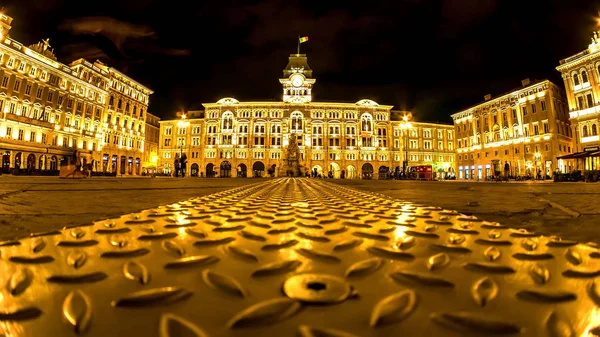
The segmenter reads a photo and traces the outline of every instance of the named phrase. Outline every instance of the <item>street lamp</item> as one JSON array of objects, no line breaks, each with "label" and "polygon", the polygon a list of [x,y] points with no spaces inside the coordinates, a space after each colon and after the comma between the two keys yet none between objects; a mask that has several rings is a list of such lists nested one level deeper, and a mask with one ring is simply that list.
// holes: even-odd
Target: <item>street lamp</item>
[{"label": "street lamp", "polygon": [[[184,114],[181,115],[181,119],[177,124],[177,125],[180,129],[183,128],[187,128],[190,124],[186,119],[186,115]],[[181,140],[180,138],[179,144],[178,144],[180,148],[180,159],[182,155],[182,152],[185,140]],[[187,136],[187,132],[183,134],[186,134]]]},{"label": "street lamp", "polygon": [[406,172],[408,165],[408,132],[411,128],[412,130],[412,125],[410,121],[409,120],[409,116],[405,115],[402,119],[402,122],[400,123],[400,127],[402,131],[404,138],[404,146],[405,154],[403,164],[403,171],[405,178],[406,176]]}]

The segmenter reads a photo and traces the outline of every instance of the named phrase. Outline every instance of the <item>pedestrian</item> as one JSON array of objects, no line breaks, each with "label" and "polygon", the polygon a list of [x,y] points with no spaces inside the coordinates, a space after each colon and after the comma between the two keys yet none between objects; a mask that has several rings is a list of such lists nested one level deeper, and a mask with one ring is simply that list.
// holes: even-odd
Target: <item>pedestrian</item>
[{"label": "pedestrian", "polygon": [[182,178],[185,177],[187,164],[187,155],[184,153],[183,153],[180,159],[180,164],[181,176]]},{"label": "pedestrian", "polygon": [[180,167],[180,161],[179,154],[175,154],[174,165],[175,172],[175,177],[179,177]]}]

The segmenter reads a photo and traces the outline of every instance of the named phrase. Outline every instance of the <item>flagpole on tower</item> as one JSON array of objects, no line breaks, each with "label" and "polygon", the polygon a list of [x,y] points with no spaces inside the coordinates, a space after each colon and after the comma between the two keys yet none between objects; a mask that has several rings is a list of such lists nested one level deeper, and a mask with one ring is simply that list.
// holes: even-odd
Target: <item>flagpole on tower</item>
[{"label": "flagpole on tower", "polygon": [[300,37],[298,34],[297,45],[297,53],[299,56],[300,52]]}]

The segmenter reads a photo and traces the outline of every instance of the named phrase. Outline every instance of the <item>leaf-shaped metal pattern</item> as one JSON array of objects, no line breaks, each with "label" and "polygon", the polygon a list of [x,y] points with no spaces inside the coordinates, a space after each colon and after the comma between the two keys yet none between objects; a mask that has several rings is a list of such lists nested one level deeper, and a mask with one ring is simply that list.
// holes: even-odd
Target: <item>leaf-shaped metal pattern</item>
[{"label": "leaf-shaped metal pattern", "polygon": [[259,277],[276,275],[283,274],[296,270],[302,263],[297,260],[288,260],[286,261],[276,262],[265,265],[261,267],[254,271],[251,275],[253,277]]},{"label": "leaf-shaped metal pattern", "polygon": [[408,230],[404,232],[406,233],[405,234],[412,236],[417,237],[432,239],[438,239],[439,237],[439,235],[435,233],[431,232],[427,232],[414,230]]},{"label": "leaf-shaped metal pattern", "polygon": [[190,228],[186,228],[185,232],[189,235],[198,238],[203,239],[207,237],[207,236],[204,232]]},{"label": "leaf-shaped metal pattern", "polygon": [[471,290],[472,296],[475,301],[479,306],[483,307],[497,296],[498,292],[498,287],[495,281],[488,277],[483,277],[475,282]]},{"label": "leaf-shaped metal pattern", "polygon": [[496,229],[491,229],[488,233],[488,237],[491,239],[498,239],[502,236],[502,232]]},{"label": "leaf-shaped metal pattern", "polygon": [[228,248],[231,253],[237,257],[250,262],[258,262],[258,257],[251,251],[247,249],[235,246],[229,246]]},{"label": "leaf-shaped metal pattern", "polygon": [[539,302],[556,303],[572,301],[576,300],[577,298],[576,294],[572,292],[559,290],[551,290],[533,289],[528,290],[524,290],[517,293],[517,298],[528,301],[535,302]]},{"label": "leaf-shaped metal pattern", "polygon": [[164,268],[169,269],[192,267],[203,266],[215,263],[220,260],[218,257],[210,255],[200,255],[198,256],[193,256],[185,257],[172,261],[166,263]]},{"label": "leaf-shaped metal pattern", "polygon": [[563,318],[555,311],[552,311],[546,320],[545,323],[546,328],[550,337],[575,337],[576,335],[571,324],[567,320]]},{"label": "leaf-shaped metal pattern", "polygon": [[264,245],[261,249],[264,251],[273,251],[286,248],[290,248],[294,246],[299,243],[299,241],[294,239],[292,239],[276,244],[268,244]]},{"label": "leaf-shaped metal pattern", "polygon": [[338,330],[332,329],[328,329],[316,328],[305,325],[300,325],[298,328],[298,336],[301,337],[357,337],[355,335]]},{"label": "leaf-shaped metal pattern", "polygon": [[469,248],[461,246],[454,245],[438,244],[430,244],[429,247],[435,250],[451,253],[462,254],[468,254],[472,252],[473,251]]},{"label": "leaf-shaped metal pattern", "polygon": [[126,237],[122,235],[115,234],[115,235],[110,236],[109,241],[110,244],[115,247],[122,248],[127,246],[129,242],[128,241]]},{"label": "leaf-shaped metal pattern", "polygon": [[125,250],[121,250],[105,252],[100,255],[103,258],[126,258],[142,256],[147,254],[151,252],[148,249],[144,248],[138,248],[140,249]]},{"label": "leaf-shaped metal pattern", "polygon": [[402,250],[407,250],[415,245],[416,241],[417,240],[413,237],[411,236],[407,236],[403,238],[397,243],[397,247]]},{"label": "leaf-shaped metal pattern", "polygon": [[53,275],[47,278],[47,282],[54,283],[70,284],[87,283],[93,283],[101,281],[107,278],[109,276],[102,272],[91,272],[93,273],[77,274],[59,274]]},{"label": "leaf-shaped metal pattern", "polygon": [[333,250],[337,252],[348,250],[359,246],[363,243],[364,240],[360,239],[349,239],[351,240],[347,240],[341,241],[334,246]]},{"label": "leaf-shaped metal pattern", "polygon": [[468,262],[462,265],[465,269],[477,271],[500,274],[509,274],[514,273],[517,271],[510,266],[506,265],[502,265],[494,263],[482,262]]},{"label": "leaf-shaped metal pattern", "polygon": [[42,251],[46,246],[46,242],[44,238],[42,237],[37,237],[39,238],[34,238],[32,241],[32,252],[34,253],[38,253]]},{"label": "leaf-shaped metal pattern", "polygon": [[519,334],[523,329],[515,323],[509,321],[496,318],[492,318],[480,313],[462,312],[453,312],[451,313],[434,313],[429,316],[436,323],[446,328],[460,332],[474,333],[480,336],[495,334]]},{"label": "leaf-shaped metal pattern", "polygon": [[237,328],[241,328],[253,326],[269,325],[281,321],[290,317],[297,313],[300,310],[301,306],[300,302],[287,298],[277,298],[258,303],[247,308],[237,314],[227,323],[228,327],[232,329]]},{"label": "leaf-shaped metal pattern", "polygon": [[456,245],[461,244],[464,242],[465,242],[465,236],[461,234],[453,234],[448,237],[448,243]]},{"label": "leaf-shaped metal pattern", "polygon": [[183,257],[186,253],[186,251],[184,247],[180,244],[173,240],[166,240],[161,243],[162,248],[168,253],[171,255],[178,257]]},{"label": "leaf-shaped metal pattern", "polygon": [[345,226],[341,226],[341,227],[333,229],[326,230],[324,233],[326,235],[334,235],[343,233],[347,231],[347,229]]},{"label": "leaf-shaped metal pattern", "polygon": [[538,243],[535,239],[527,238],[522,241],[522,247],[529,251],[532,251],[538,248]]},{"label": "leaf-shaped metal pattern", "polygon": [[535,283],[540,284],[546,284],[550,278],[550,272],[546,266],[542,264],[536,263],[531,266],[529,270],[530,275]]},{"label": "leaf-shaped metal pattern", "polygon": [[347,277],[362,276],[370,274],[376,271],[383,265],[384,261],[380,258],[372,258],[364,260],[355,263],[348,268],[345,273],[346,278]]},{"label": "leaf-shaped metal pattern", "polygon": [[243,225],[237,225],[233,226],[226,226],[216,227],[211,230],[214,232],[225,232],[238,231],[243,229],[246,227]]},{"label": "leaf-shaped metal pattern", "polygon": [[50,263],[54,261],[54,258],[51,256],[11,256],[8,260],[15,263],[26,264],[41,264]]},{"label": "leaf-shaped metal pattern", "polygon": [[246,239],[250,240],[263,242],[267,240],[266,239],[264,236],[253,233],[248,231],[242,230],[238,233],[238,234]]},{"label": "leaf-shaped metal pattern", "polygon": [[312,241],[319,242],[323,242],[323,243],[332,241],[328,237],[313,235],[307,233],[299,232],[295,234],[300,238]]},{"label": "leaf-shaped metal pattern", "polygon": [[62,309],[63,315],[71,326],[73,326],[74,330],[77,334],[82,334],[86,332],[90,325],[92,316],[92,304],[90,298],[85,293],[80,290],[74,290],[69,292],[63,303]]},{"label": "leaf-shaped metal pattern", "polygon": [[188,320],[170,313],[166,313],[161,316],[159,326],[159,337],[209,337],[206,333],[196,325]]},{"label": "leaf-shaped metal pattern", "polygon": [[519,260],[530,261],[549,260],[554,258],[553,254],[547,253],[516,253],[512,255],[515,259]]},{"label": "leaf-shaped metal pattern", "polygon": [[146,267],[142,264],[135,261],[129,261],[124,264],[122,269],[123,273],[126,278],[131,280],[136,281],[143,285],[150,283],[150,275]]},{"label": "leaf-shaped metal pattern", "polygon": [[12,296],[17,296],[24,292],[28,288],[31,283],[33,279],[33,273],[29,269],[25,268],[19,268],[13,273],[8,281],[7,286],[7,290]]},{"label": "leaf-shaped metal pattern", "polygon": [[378,247],[374,246],[367,248],[367,251],[374,255],[382,257],[391,259],[400,260],[410,261],[415,259],[415,255],[405,252],[396,250],[383,247]]},{"label": "leaf-shaped metal pattern", "polygon": [[315,249],[300,248],[296,250],[299,254],[313,260],[328,263],[339,263],[342,261],[337,256],[329,254],[325,252],[319,251]]},{"label": "leaf-shaped metal pattern", "polygon": [[600,276],[600,270],[598,269],[568,269],[562,273],[563,276],[569,278],[594,278]]},{"label": "leaf-shaped metal pattern", "polygon": [[231,242],[235,240],[235,238],[231,237],[224,237],[226,238],[216,239],[208,239],[194,242],[194,246],[199,247],[205,247],[219,245],[225,244]]},{"label": "leaf-shaped metal pattern", "polygon": [[390,277],[394,280],[400,283],[418,284],[420,285],[438,287],[446,287],[451,288],[456,285],[452,282],[439,277],[427,274],[415,272],[405,271],[399,271],[390,274]]},{"label": "leaf-shaped metal pattern", "polygon": [[439,253],[435,255],[434,255],[429,258],[427,262],[427,266],[429,270],[435,270],[444,268],[450,264],[451,260],[449,256],[445,253]]},{"label": "leaf-shaped metal pattern", "polygon": [[157,288],[135,292],[114,301],[111,304],[116,307],[139,307],[170,304],[177,302],[189,297],[193,294],[184,288],[176,287],[164,287],[162,288]]},{"label": "leaf-shaped metal pattern", "polygon": [[207,269],[202,272],[202,277],[205,283],[209,286],[213,288],[234,296],[245,298],[247,295],[246,291],[238,281],[231,277],[211,271]]},{"label": "leaf-shaped metal pattern", "polygon": [[369,323],[371,327],[376,327],[387,324],[399,322],[407,318],[417,307],[417,294],[412,290],[408,289],[398,293],[388,296],[377,303],[372,312]]},{"label": "leaf-shaped metal pattern", "polygon": [[577,251],[571,248],[569,248],[565,253],[565,257],[571,264],[575,265],[579,265],[582,263],[583,259],[580,253]]},{"label": "leaf-shaped metal pattern", "polygon": [[155,232],[153,233],[145,234],[138,237],[137,239],[142,241],[153,240],[160,240],[174,238],[178,236],[178,234],[174,232]]},{"label": "leaf-shaped metal pattern", "polygon": [[0,312],[0,321],[24,321],[36,318],[42,315],[43,312],[37,307],[27,307],[8,311],[4,310]]},{"label": "leaf-shaped metal pattern", "polygon": [[294,232],[296,229],[297,231],[297,227],[291,226],[292,227],[277,229],[269,229],[271,230],[267,231],[267,234],[272,235],[276,235]]},{"label": "leaf-shaped metal pattern", "polygon": [[501,258],[501,252],[497,247],[491,246],[484,251],[484,257],[489,261],[495,261]]},{"label": "leaf-shaped metal pattern", "polygon": [[72,229],[70,233],[73,238],[78,239],[82,238],[86,235],[86,231],[78,227],[77,227],[73,229]]}]

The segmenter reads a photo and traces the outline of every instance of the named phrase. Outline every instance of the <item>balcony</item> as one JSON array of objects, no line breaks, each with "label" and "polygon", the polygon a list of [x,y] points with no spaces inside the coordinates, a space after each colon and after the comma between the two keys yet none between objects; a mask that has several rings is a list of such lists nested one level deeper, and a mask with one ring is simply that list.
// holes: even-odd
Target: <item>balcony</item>
[{"label": "balcony", "polygon": [[600,113],[600,106],[596,106],[590,108],[577,110],[573,111],[570,112],[570,118],[577,118],[591,115]]},{"label": "balcony", "polygon": [[7,112],[6,117],[7,120],[11,120],[17,122],[33,125],[50,129],[53,129],[54,127],[52,123],[45,121],[29,118],[28,117],[15,115],[15,114],[8,113]]}]

